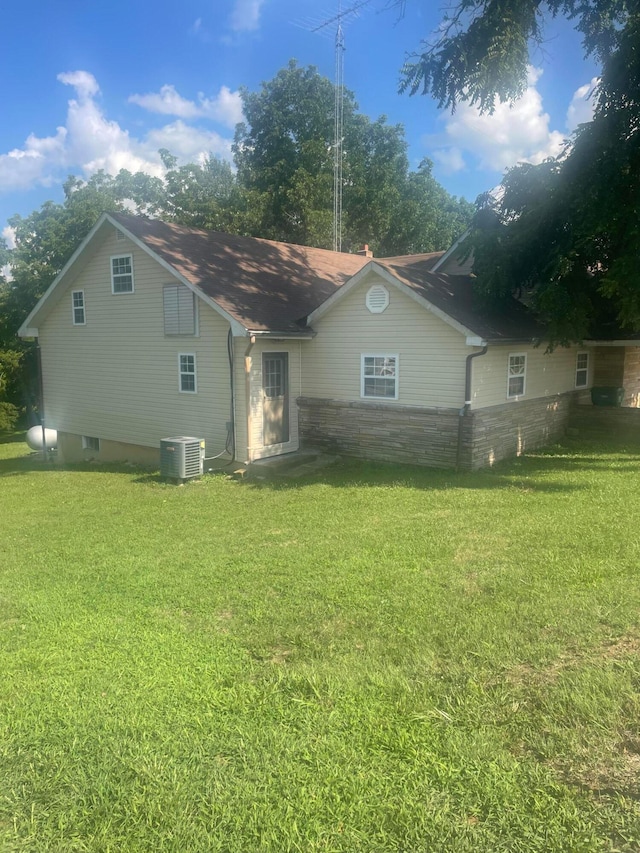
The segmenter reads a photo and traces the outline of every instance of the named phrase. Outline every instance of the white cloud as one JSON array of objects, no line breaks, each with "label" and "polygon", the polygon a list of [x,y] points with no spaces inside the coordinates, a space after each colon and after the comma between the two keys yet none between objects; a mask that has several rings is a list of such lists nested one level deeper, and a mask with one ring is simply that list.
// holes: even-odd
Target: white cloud
[{"label": "white cloud", "polygon": [[[11,226],[7,225],[2,230],[0,233],[0,237],[4,239],[8,248],[11,249],[15,248],[16,242],[16,231]],[[9,282],[12,278],[11,268],[8,264],[0,268],[0,277],[4,277]]]},{"label": "white cloud", "polygon": [[5,241],[8,248],[11,249],[15,248],[16,244],[16,233],[15,229],[8,225],[1,230],[0,234]]},{"label": "white cloud", "polygon": [[536,84],[542,72],[538,69],[530,68],[527,88],[520,99],[513,104],[498,104],[492,114],[481,114],[478,108],[467,103],[460,104],[455,113],[446,118],[444,135],[430,140],[435,149],[432,156],[452,171],[462,170],[472,158],[481,168],[501,172],[519,162],[539,163],[547,157],[558,155],[562,149],[565,137],[563,133],[549,128],[550,118],[543,108],[542,98]]},{"label": "white cloud", "polygon": [[577,89],[574,94],[571,102],[567,111],[566,124],[568,130],[572,132],[577,128],[579,124],[586,123],[592,120],[595,106],[594,99],[594,91],[599,82],[599,78],[595,77],[589,83],[582,86]]},{"label": "white cloud", "polygon": [[[0,191],[22,190],[37,186],[48,186],[61,183],[70,172],[88,178],[100,168],[113,175],[123,168],[159,176],[165,172],[158,153],[159,148],[166,147],[178,157],[179,164],[201,159],[210,153],[230,158],[231,141],[214,132],[191,126],[180,120],[150,131],[140,137],[133,136],[117,122],[107,118],[97,99],[100,91],[96,78],[85,70],[58,74],[58,81],[75,88],[75,96],[69,100],[65,125],[57,128],[54,135],[41,137],[30,134],[22,147],[0,155]],[[235,123],[239,107],[239,96],[223,86],[215,98],[209,100],[199,95],[199,104],[194,105],[198,117],[215,119],[226,124]],[[161,91],[169,101],[174,100],[178,105],[191,103],[179,96],[174,87],[166,86]],[[183,118],[195,117],[187,108]]]},{"label": "white cloud", "polygon": [[260,12],[265,0],[235,0],[235,5],[230,17],[229,24],[232,30],[237,31],[253,31],[259,28],[259,24]]},{"label": "white cloud", "polygon": [[184,118],[191,118],[204,117],[233,128],[238,122],[242,121],[242,103],[239,91],[233,92],[226,86],[222,86],[217,96],[212,99],[206,98],[202,93],[198,93],[198,103],[183,98],[177,91],[173,85],[167,84],[162,86],[158,93],[151,93],[144,95],[134,94],[129,97],[129,102],[136,104],[152,112]]},{"label": "white cloud", "polygon": [[210,154],[217,155],[225,159],[230,159],[231,153],[231,140],[224,138],[217,133],[200,130],[186,124],[180,120],[158,129],[150,131],[146,139],[146,145],[148,149],[155,151],[161,148],[166,148],[178,158],[179,162],[202,162]]},{"label": "white cloud", "polygon": [[84,71],[77,71],[75,72],[66,72],[58,74],[57,79],[65,85],[69,85],[75,88],[79,98],[83,101],[96,96],[101,91],[94,76],[88,72]]}]

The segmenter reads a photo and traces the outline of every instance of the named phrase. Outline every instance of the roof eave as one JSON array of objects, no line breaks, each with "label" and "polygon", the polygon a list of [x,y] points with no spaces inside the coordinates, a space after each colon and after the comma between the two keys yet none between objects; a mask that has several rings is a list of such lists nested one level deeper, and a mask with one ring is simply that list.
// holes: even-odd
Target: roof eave
[{"label": "roof eave", "polygon": [[257,330],[247,329],[246,335],[264,338],[300,340],[305,340],[314,338],[317,334],[317,332],[309,327],[308,330],[302,330],[298,332],[271,330]]}]

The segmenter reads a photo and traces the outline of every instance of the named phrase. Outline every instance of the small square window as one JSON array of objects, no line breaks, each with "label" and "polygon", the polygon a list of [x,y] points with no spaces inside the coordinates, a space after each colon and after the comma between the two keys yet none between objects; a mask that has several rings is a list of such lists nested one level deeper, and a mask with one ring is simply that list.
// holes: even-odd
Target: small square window
[{"label": "small square window", "polygon": [[74,325],[85,325],[86,321],[85,310],[84,291],[72,291],[72,317]]},{"label": "small square window", "polygon": [[111,258],[111,269],[112,291],[115,294],[130,293],[134,292],[133,269],[132,255],[125,256],[116,256]]},{"label": "small square window", "polygon": [[589,352],[581,352],[577,354],[576,363],[576,367],[575,388],[586,388],[588,384]]},{"label": "small square window", "polygon": [[363,354],[361,365],[361,397],[371,398],[398,399],[398,358],[397,354]]},{"label": "small square window", "polygon": [[82,436],[82,445],[83,449],[95,452],[100,452],[100,439],[96,437],[90,436]]},{"label": "small square window", "polygon": [[510,354],[508,364],[508,379],[507,398],[515,398],[523,396],[525,392],[526,364],[526,354]]},{"label": "small square window", "polygon": [[179,354],[179,391],[186,393],[197,393],[196,367],[196,358],[195,354]]}]

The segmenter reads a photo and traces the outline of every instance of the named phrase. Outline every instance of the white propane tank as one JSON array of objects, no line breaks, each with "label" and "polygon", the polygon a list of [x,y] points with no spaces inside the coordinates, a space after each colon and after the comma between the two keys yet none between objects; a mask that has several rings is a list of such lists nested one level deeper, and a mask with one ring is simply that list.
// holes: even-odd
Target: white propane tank
[{"label": "white propane tank", "polygon": [[[29,447],[35,451],[43,451],[43,429],[41,425],[37,425],[30,428],[26,435],[26,441]],[[45,449],[49,451],[57,447],[57,430],[45,428],[44,433]]]}]

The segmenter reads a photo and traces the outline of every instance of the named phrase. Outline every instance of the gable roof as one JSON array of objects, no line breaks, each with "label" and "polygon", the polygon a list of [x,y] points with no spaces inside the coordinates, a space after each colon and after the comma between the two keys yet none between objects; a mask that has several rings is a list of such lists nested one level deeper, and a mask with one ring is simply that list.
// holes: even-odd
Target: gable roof
[{"label": "gable roof", "polygon": [[260,239],[190,228],[126,214],[114,214],[110,217],[120,224],[154,253],[215,302],[249,331],[299,333],[304,327],[303,319],[369,261],[366,257]]},{"label": "gable roof", "polygon": [[439,273],[432,271],[437,262],[424,256],[404,256],[395,258],[380,259],[376,262],[397,279],[439,310],[455,320],[464,328],[471,331],[477,336],[491,342],[528,341],[544,338],[544,329],[526,307],[515,299],[510,300],[501,309],[479,310],[474,293],[474,277],[469,275],[455,275]]},{"label": "gable roof", "polygon": [[474,335],[493,341],[528,340],[541,336],[543,331],[526,308],[515,301],[500,313],[481,315],[473,305],[473,276],[431,273],[432,269],[445,255],[441,252],[377,259],[260,239],[190,228],[130,215],[115,214],[111,217],[232,316],[246,328],[255,331],[294,333],[302,330],[305,319],[341,289],[346,282],[373,262]]},{"label": "gable roof", "polygon": [[110,223],[127,234],[142,248],[231,322],[236,334],[247,332],[301,336],[314,334],[306,322],[310,315],[319,315],[328,310],[370,271],[374,270],[461,332],[488,341],[522,341],[542,337],[543,331],[525,307],[515,301],[500,313],[480,314],[473,303],[473,276],[437,273],[433,271],[443,256],[443,252],[377,259],[261,239],[191,228],[128,214],[103,214],[19,330],[22,336],[37,335],[36,321],[52,295],[68,271],[77,263],[100,228]]}]

